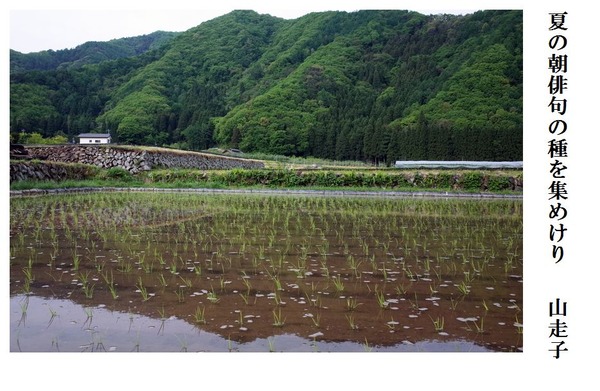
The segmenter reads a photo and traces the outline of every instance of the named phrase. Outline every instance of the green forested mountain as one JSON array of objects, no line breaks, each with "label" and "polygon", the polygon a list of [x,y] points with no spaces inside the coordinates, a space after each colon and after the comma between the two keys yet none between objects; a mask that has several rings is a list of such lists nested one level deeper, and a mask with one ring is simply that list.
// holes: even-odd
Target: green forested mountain
[{"label": "green forested mountain", "polygon": [[10,52],[10,69],[11,73],[39,70],[49,70],[77,68],[87,64],[95,64],[103,61],[136,56],[149,50],[156,49],[180,33],[158,31],[151,34],[127,38],[114,39],[107,42],[88,42],[71,49],[55,50],[47,50],[39,52],[25,54],[12,50]]},{"label": "green forested mountain", "polygon": [[441,15],[429,16],[407,11],[374,11],[313,13],[294,20],[285,20],[249,11],[235,11],[179,34],[161,47],[136,56],[81,66],[42,71],[11,70],[11,131],[15,139],[23,130],[49,136],[61,133],[71,137],[81,132],[108,131],[121,143],[177,146],[190,149],[203,149],[216,145],[277,154],[386,162],[405,159],[468,160],[522,160],[522,11],[482,11],[464,16]]}]

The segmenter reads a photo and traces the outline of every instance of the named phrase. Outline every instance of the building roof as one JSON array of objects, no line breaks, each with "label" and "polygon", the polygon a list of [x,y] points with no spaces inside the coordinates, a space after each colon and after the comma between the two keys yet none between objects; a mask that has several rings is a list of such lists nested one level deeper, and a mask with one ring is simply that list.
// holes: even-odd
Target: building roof
[{"label": "building roof", "polygon": [[81,134],[80,134],[76,137],[83,138],[109,138],[111,137],[109,133],[83,133]]}]

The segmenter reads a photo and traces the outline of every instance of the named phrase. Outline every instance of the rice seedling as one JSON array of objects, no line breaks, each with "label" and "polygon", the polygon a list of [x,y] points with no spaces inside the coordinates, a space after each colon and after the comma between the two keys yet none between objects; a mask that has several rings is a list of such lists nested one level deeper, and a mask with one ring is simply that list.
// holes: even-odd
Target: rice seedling
[{"label": "rice seedling", "polygon": [[409,266],[407,267],[403,267],[403,269],[402,269],[406,277],[411,281],[415,281],[414,274],[411,269],[409,264]]},{"label": "rice seedling", "polygon": [[249,303],[249,295],[246,293],[239,293],[239,295],[242,299],[244,301],[245,305],[248,305]]},{"label": "rice seedling", "polygon": [[194,273],[198,276],[201,276],[202,274],[202,269],[200,264],[195,264],[193,269]]},{"label": "rice seedling", "polygon": [[517,333],[519,334],[523,334],[523,325],[521,321],[519,321],[518,315],[515,315],[515,321],[513,324],[517,329]]},{"label": "rice seedling", "polygon": [[[455,311],[459,303],[459,301],[454,299],[453,297],[450,297],[451,304],[450,307],[453,310],[451,311]],[[464,296],[463,297],[464,299]]]},{"label": "rice seedling", "polygon": [[23,288],[22,288],[24,293],[27,294],[31,293],[31,284],[34,280],[33,272],[31,267],[27,267],[22,269],[24,276]]},{"label": "rice seedling", "polygon": [[242,273],[243,275],[241,279],[243,284],[246,288],[246,294],[249,295],[251,291],[252,287],[252,285],[250,279],[243,270]]},{"label": "rice seedling", "polygon": [[343,281],[342,283],[341,279],[340,275],[338,275],[330,279],[330,280],[333,284],[336,292],[339,294],[343,292],[344,292],[345,287]]},{"label": "rice seedling", "polygon": [[281,308],[276,309],[278,310],[274,310],[272,311],[273,315],[273,326],[278,327],[283,327],[285,323],[285,318],[283,318],[281,312]]},{"label": "rice seedling", "polygon": [[270,278],[272,278],[274,285],[275,292],[276,291],[281,291],[283,290],[280,278],[274,275]]},{"label": "rice seedling", "polygon": [[441,319],[439,316],[434,319],[430,316],[429,316],[433,324],[434,328],[434,329],[436,332],[440,332],[444,330],[444,318],[442,315]]},{"label": "rice seedling", "polygon": [[472,283],[475,277],[474,275],[471,275],[470,270],[467,270],[463,272],[464,276],[464,282],[467,284]]},{"label": "rice seedling", "polygon": [[157,276],[158,284],[164,288],[168,286],[168,283],[165,278],[163,273],[161,273]]},{"label": "rice seedling", "polygon": [[273,295],[272,296],[276,306],[281,306],[287,304],[281,299],[281,295],[279,291],[275,291]]},{"label": "rice seedling", "polygon": [[325,261],[321,261],[321,266],[320,268],[322,276],[328,279],[330,278],[330,274],[329,269]]},{"label": "rice seedling", "polygon": [[415,291],[414,296],[415,299],[414,302],[411,300],[409,300],[409,302],[413,310],[418,311],[420,307],[419,306],[417,293]]},{"label": "rice seedling", "polygon": [[378,305],[380,309],[388,309],[389,307],[389,302],[386,300],[385,295],[383,291],[379,291],[376,285],[375,290],[375,294]]},{"label": "rice seedling", "polygon": [[256,256],[253,256],[252,259],[252,264],[253,268],[255,271],[257,270],[260,263],[260,259]]},{"label": "rice seedling", "polygon": [[362,303],[358,303],[356,298],[352,297],[348,297],[347,299],[346,297],[346,308],[348,311],[352,311],[356,310],[358,306],[364,304]]},{"label": "rice seedling", "polygon": [[173,292],[176,294],[179,303],[184,303],[186,295],[184,287],[179,286],[177,290]]},{"label": "rice seedling", "polygon": [[128,274],[132,272],[133,270],[133,266],[131,262],[127,261],[126,261],[121,258],[118,265],[117,270],[121,272],[121,273]]},{"label": "rice seedling", "polygon": [[485,299],[483,299],[482,302],[483,307],[486,312],[490,311],[489,310],[489,309],[486,303]]},{"label": "rice seedling", "polygon": [[393,319],[395,318],[391,316],[389,322],[385,322],[387,323],[385,324],[390,331],[391,332],[397,331],[396,330],[396,326],[397,326],[401,323]]},{"label": "rice seedling", "polygon": [[514,310],[515,308],[517,312],[522,312],[521,308],[518,305],[515,301],[511,301],[511,306]]},{"label": "rice seedling", "polygon": [[468,295],[470,292],[470,287],[463,281],[461,281],[461,283],[457,285],[457,288],[460,293],[464,296]]},{"label": "rice seedling", "polygon": [[[136,285],[136,294],[150,298],[147,288],[173,286],[178,301],[185,302],[190,289],[206,277],[216,288],[211,292],[202,291],[207,302],[251,304],[253,291],[256,305],[262,292],[270,291],[268,305],[255,307],[258,316],[270,318],[269,311],[290,317],[296,303],[323,310],[336,301],[330,294],[345,295],[338,304],[352,322],[367,313],[373,314],[382,309],[411,305],[414,317],[421,312],[416,294],[424,294],[441,313],[430,318],[433,325],[426,332],[434,332],[452,311],[492,310],[490,303],[501,290],[483,290],[500,283],[510,285],[516,302],[493,311],[499,322],[513,323],[521,301],[520,280],[511,276],[521,274],[520,205],[491,209],[497,202],[400,200],[337,198],[238,196],[147,194],[103,194],[101,199],[111,201],[102,205],[98,194],[86,197],[86,204],[62,201],[65,205],[48,209],[57,211],[53,219],[58,229],[52,232],[44,214],[19,212],[11,203],[11,288],[34,290],[45,284],[60,295],[67,284],[60,280],[73,274],[73,253],[80,258],[77,273],[82,291],[86,286],[91,297],[94,273],[104,279],[101,286],[116,299],[125,285]],[[174,314],[195,319],[194,303],[191,312],[183,305],[174,307]],[[194,219],[189,212],[201,209],[212,218],[210,224]],[[492,228],[493,216],[488,213],[500,213],[498,222],[516,227]],[[374,294],[367,300],[378,305],[363,306],[360,299],[367,291]],[[318,315],[303,327],[324,327]],[[39,274],[39,258],[50,268]],[[395,299],[386,294],[385,284],[391,284],[392,289]],[[232,286],[233,300],[226,288],[229,280],[233,280]],[[159,302],[150,300],[146,307],[156,309]],[[113,303],[117,307],[127,306],[129,300]],[[398,331],[398,325],[387,324],[390,331]],[[108,222],[95,209],[109,214]],[[288,298],[296,302],[282,308]],[[134,210],[137,204],[144,205],[143,211]],[[366,333],[369,344],[377,341]],[[230,308],[215,306],[228,314]],[[86,270],[92,270],[85,284]],[[80,226],[73,225],[72,213]],[[21,271],[29,268],[30,277]],[[484,327],[478,317],[477,327]],[[34,273],[40,280],[33,283]],[[300,298],[293,297],[297,288]],[[467,324],[476,331],[470,320]]]},{"label": "rice seedling", "polygon": [[194,321],[199,324],[206,324],[205,309],[205,307],[200,308],[198,305],[194,313]]},{"label": "rice seedling", "polygon": [[513,268],[513,262],[512,257],[507,257],[507,258],[504,262],[503,267],[504,265],[504,270],[505,274],[508,274]]},{"label": "rice seedling", "polygon": [[75,271],[77,271],[79,270],[79,266],[81,261],[81,257],[77,252],[76,248],[75,247],[72,251],[72,263],[73,267],[71,268]]},{"label": "rice seedling", "polygon": [[[329,243],[326,238],[323,238],[323,242],[319,245],[318,246],[318,250],[319,254],[322,259],[322,261],[326,261],[328,256],[329,250]],[[324,232],[323,230],[323,236],[324,234],[325,230]]]},{"label": "rice seedling", "polygon": [[218,303],[220,300],[214,290],[213,288],[211,291],[207,293],[207,300],[214,304]]},{"label": "rice seedling", "polygon": [[309,293],[308,292],[304,292],[304,295],[306,299],[306,302],[311,306],[318,307],[316,308],[320,307],[320,295],[316,295],[318,296],[315,298]]},{"label": "rice seedling", "polygon": [[311,316],[309,317],[314,325],[315,327],[320,328],[321,326],[321,314],[319,311],[315,316]]},{"label": "rice seedling", "polygon": [[431,269],[431,262],[429,258],[425,258],[425,261],[423,263],[423,270],[428,274],[430,273]]},{"label": "rice seedling", "polygon": [[353,273],[355,277],[360,277],[359,267],[362,262],[363,261],[356,261],[356,260],[353,255],[349,255],[347,258],[348,267]]},{"label": "rice seedling", "polygon": [[190,288],[192,287],[192,282],[190,278],[186,278],[179,275],[178,277],[181,279],[185,287]]},{"label": "rice seedling", "polygon": [[240,327],[244,326],[244,319],[242,311],[241,310],[236,312],[238,312],[238,320],[236,321],[239,325]]},{"label": "rice seedling", "polygon": [[438,285],[434,283],[430,283],[429,286],[430,293],[433,295],[437,293],[438,293],[438,289],[439,289]]},{"label": "rice seedling", "polygon": [[349,326],[351,330],[358,330],[359,326],[355,323],[354,316],[353,314],[349,314],[345,315],[346,318]]},{"label": "rice seedling", "polygon": [[88,284],[89,280],[89,276],[90,272],[88,271],[84,272],[86,273],[80,272],[76,275],[80,282],[84,285]]},{"label": "rice seedling", "polygon": [[141,267],[143,271],[147,274],[152,274],[154,270],[154,262],[153,260],[149,262],[145,262],[141,263]]},{"label": "rice seedling", "polygon": [[141,294],[143,302],[144,301],[148,301],[150,298],[151,297],[146,288],[143,284],[143,281],[141,277],[138,278],[138,282],[136,285],[137,291],[135,292],[139,292]]},{"label": "rice seedling", "polygon": [[442,274],[441,276],[440,267],[441,266],[437,265],[433,268],[433,271],[435,275],[438,280],[441,280]]},{"label": "rice seedling", "polygon": [[219,278],[220,291],[222,292],[225,290],[226,280],[226,279],[222,274]]},{"label": "rice seedling", "polygon": [[94,266],[97,272],[101,274],[105,267],[106,267],[106,263],[104,262],[96,262]]},{"label": "rice seedling", "polygon": [[476,329],[477,333],[482,334],[480,333],[484,333],[484,320],[485,316],[481,317],[480,316],[480,320],[478,324],[476,321],[472,321]]},{"label": "rice seedling", "polygon": [[86,282],[82,284],[82,289],[86,298],[91,299],[93,298],[93,295],[95,284],[90,284]]},{"label": "rice seedling", "polygon": [[482,273],[485,271],[487,263],[485,259],[481,260],[475,260],[473,257],[471,260],[470,266],[471,264],[471,269],[476,273]]},{"label": "rice seedling", "polygon": [[408,289],[409,288],[411,284],[410,284],[407,286],[406,287],[403,283],[399,283],[395,288],[397,294],[402,296],[406,294]]},{"label": "rice seedling", "polygon": [[171,262],[170,266],[169,264],[169,269],[170,273],[175,275],[178,274],[177,261],[178,260],[174,259]]},{"label": "rice seedling", "polygon": [[17,242],[22,248],[25,244],[25,241],[26,235],[24,231],[19,231],[17,234]]}]

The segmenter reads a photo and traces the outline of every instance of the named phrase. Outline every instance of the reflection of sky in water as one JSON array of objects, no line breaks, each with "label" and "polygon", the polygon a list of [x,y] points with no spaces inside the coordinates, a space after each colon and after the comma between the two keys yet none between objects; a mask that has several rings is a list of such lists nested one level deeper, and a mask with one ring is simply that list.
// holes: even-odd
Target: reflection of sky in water
[{"label": "reflection of sky in water", "polygon": [[[10,352],[24,351],[39,352],[60,351],[67,352],[90,351],[115,351],[120,352],[139,351],[152,352],[203,351],[226,351],[267,352],[271,348],[277,351],[302,352],[306,351],[365,352],[365,346],[352,342],[336,342],[314,341],[293,335],[285,334],[241,344],[228,340],[216,334],[203,331],[181,319],[171,318],[163,321],[141,315],[130,313],[114,312],[101,307],[87,308],[67,300],[49,299],[19,295],[10,298]],[[371,347],[373,351],[449,352],[486,351],[483,347],[464,341],[422,341],[414,344],[403,343],[389,347]],[[27,309],[26,315],[22,316],[25,304]]]}]

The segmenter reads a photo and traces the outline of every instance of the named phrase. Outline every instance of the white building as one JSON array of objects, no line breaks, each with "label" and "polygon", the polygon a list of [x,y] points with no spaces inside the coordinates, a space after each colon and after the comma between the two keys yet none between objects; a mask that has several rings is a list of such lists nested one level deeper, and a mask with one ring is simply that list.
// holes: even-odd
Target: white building
[{"label": "white building", "polygon": [[77,136],[80,144],[109,144],[111,141],[111,137],[109,133],[82,133]]}]

